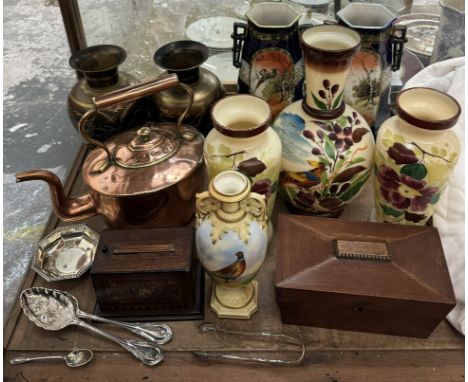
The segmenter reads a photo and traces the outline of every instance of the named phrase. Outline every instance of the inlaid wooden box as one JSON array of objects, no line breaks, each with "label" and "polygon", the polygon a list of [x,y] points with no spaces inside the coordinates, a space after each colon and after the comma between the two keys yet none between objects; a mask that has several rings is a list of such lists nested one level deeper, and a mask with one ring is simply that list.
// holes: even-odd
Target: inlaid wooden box
[{"label": "inlaid wooden box", "polygon": [[171,228],[119,230],[107,230],[102,233],[94,263],[91,269],[91,275],[97,298],[96,312],[104,316],[117,317],[127,320],[160,320],[183,319],[203,319],[204,273],[193,253],[193,230],[189,227]]},{"label": "inlaid wooden box", "polygon": [[440,322],[455,305],[455,298],[438,232],[436,228],[371,223],[292,215],[280,215],[278,221],[276,271],[275,279],[276,297],[283,323],[291,324],[419,337],[428,337]]}]

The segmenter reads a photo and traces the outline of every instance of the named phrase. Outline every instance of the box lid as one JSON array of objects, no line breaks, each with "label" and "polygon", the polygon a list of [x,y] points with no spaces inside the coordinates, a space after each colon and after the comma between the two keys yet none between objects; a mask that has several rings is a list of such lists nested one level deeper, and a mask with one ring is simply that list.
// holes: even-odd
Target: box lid
[{"label": "box lid", "polygon": [[384,298],[433,302],[454,303],[455,299],[438,231],[432,227],[423,227],[373,223],[281,214],[278,219],[277,238],[278,242],[275,283],[279,299],[301,295],[309,291],[329,292],[349,295],[372,296]]},{"label": "box lid", "polygon": [[152,272],[189,271],[192,263],[193,231],[191,227],[179,227],[175,228],[140,229],[120,230],[106,230],[102,232],[94,263],[91,270],[91,274],[120,273]]}]

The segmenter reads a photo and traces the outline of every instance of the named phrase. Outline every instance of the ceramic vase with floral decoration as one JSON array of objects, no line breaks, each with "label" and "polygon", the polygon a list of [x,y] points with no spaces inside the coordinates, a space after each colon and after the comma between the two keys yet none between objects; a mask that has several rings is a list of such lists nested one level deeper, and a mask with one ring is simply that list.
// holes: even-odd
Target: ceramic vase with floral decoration
[{"label": "ceramic vase with floral decoration", "polygon": [[251,191],[250,181],[246,176],[237,171],[225,171],[214,177],[209,184],[209,190],[197,195],[196,210],[196,231],[195,235],[197,255],[206,271],[214,282],[210,307],[221,318],[230,318],[249,319],[257,309],[258,293],[257,281],[252,281],[258,272],[266,257],[268,240],[268,221],[264,196]]},{"label": "ceramic vase with floral decoration", "polygon": [[344,103],[343,92],[352,57],[359,51],[361,40],[358,33],[349,28],[335,25],[313,26],[301,35],[301,46],[304,52],[306,77],[306,98],[287,106],[275,120],[273,127],[280,137],[283,146],[282,167],[279,183],[279,191],[293,210],[300,213],[332,217],[338,217],[346,206],[360,191],[370,175],[373,161],[374,139],[366,120],[355,109]]},{"label": "ceramic vase with floral decoration", "polygon": [[213,107],[211,112],[213,128],[205,139],[204,154],[209,173],[210,179],[222,171],[231,170],[236,170],[248,177],[252,185],[251,191],[264,195],[266,199],[268,215],[270,217],[273,210],[276,194],[281,163],[281,142],[275,131],[270,127],[271,119],[271,113],[270,108],[266,101],[251,95],[235,95],[222,98]]},{"label": "ceramic vase with floral decoration", "polygon": [[447,94],[428,88],[411,88],[401,92],[397,98],[397,115],[384,122],[378,133],[375,155],[375,180],[374,184],[376,217],[379,222],[419,225],[425,225],[433,213],[436,205],[459,158],[460,144],[456,134],[449,129],[458,121],[461,110],[457,101]]}]

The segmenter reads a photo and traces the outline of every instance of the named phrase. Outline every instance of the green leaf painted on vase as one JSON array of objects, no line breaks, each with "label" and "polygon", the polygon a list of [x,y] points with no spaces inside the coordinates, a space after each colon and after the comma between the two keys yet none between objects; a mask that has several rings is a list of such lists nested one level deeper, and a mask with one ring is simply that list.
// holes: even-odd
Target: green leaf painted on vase
[{"label": "green leaf painted on vase", "polygon": [[440,193],[432,195],[431,200],[430,198],[430,203],[432,204],[436,204],[439,201],[440,197]]},{"label": "green leaf painted on vase", "polygon": [[335,146],[332,142],[328,136],[329,135],[324,135],[325,147],[325,151],[327,155],[327,156],[333,160],[335,160],[336,156],[336,151]]},{"label": "green leaf painted on vase", "polygon": [[359,157],[354,159],[349,163],[352,164],[356,164],[362,162],[366,160],[367,159],[363,157]]},{"label": "green leaf painted on vase", "polygon": [[343,94],[344,91],[342,91],[338,96],[335,101],[333,105],[333,109],[336,109],[340,104]]},{"label": "green leaf painted on vase", "polygon": [[361,189],[364,184],[365,184],[371,173],[372,172],[368,171],[364,174],[363,174],[355,179],[351,184],[351,185],[343,194],[339,196],[339,200],[340,199],[345,202],[353,198]]},{"label": "green leaf painted on vase", "polygon": [[324,171],[321,175],[321,176],[320,180],[322,185],[324,185],[328,182],[328,178],[327,171]]},{"label": "green leaf painted on vase", "polygon": [[214,145],[207,143],[206,144],[205,151],[206,155],[210,156],[214,154],[215,153],[215,149]]},{"label": "green leaf painted on vase", "polygon": [[409,176],[413,178],[418,180],[422,180],[427,174],[427,170],[425,166],[423,164],[419,163],[416,163],[412,164],[408,164],[403,166],[400,171],[401,173]]},{"label": "green leaf painted on vase", "polygon": [[230,155],[232,153],[232,149],[228,146],[223,144],[220,144],[218,147],[218,155]]},{"label": "green leaf painted on vase", "polygon": [[272,185],[272,190],[271,188],[272,193],[275,193],[277,191],[278,187],[278,181],[275,181]]},{"label": "green leaf painted on vase", "polygon": [[327,157],[324,155],[320,155],[318,158],[321,163],[322,163],[326,166],[330,166],[331,164]]},{"label": "green leaf painted on vase", "polygon": [[322,110],[328,110],[326,104],[321,101],[311,92],[311,94],[313,98],[315,104]]},{"label": "green leaf painted on vase", "polygon": [[384,214],[395,217],[399,217],[403,215],[404,211],[399,211],[380,203],[380,207],[381,207],[384,213]]}]

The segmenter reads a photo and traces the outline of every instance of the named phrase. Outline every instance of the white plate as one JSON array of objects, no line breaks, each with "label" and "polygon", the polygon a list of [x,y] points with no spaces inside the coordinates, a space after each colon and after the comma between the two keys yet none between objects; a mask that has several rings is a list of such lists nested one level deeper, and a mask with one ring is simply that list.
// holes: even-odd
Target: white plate
[{"label": "white plate", "polygon": [[210,48],[221,49],[231,49],[233,45],[233,41],[231,35],[233,32],[233,26],[234,22],[245,22],[242,20],[237,18],[220,16],[218,17],[212,17],[198,20],[188,26],[185,32],[187,37],[191,40],[201,42]]},{"label": "white plate", "polygon": [[232,61],[232,52],[226,52],[209,57],[207,61],[201,66],[207,69],[214,73],[219,79],[223,83],[237,83],[239,69],[233,66]]}]

